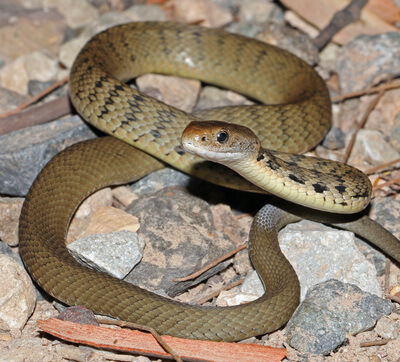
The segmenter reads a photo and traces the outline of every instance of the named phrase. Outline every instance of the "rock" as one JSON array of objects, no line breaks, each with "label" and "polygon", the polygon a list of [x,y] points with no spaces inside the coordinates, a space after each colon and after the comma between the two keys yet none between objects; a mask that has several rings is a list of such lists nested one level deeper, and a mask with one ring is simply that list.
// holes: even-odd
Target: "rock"
[{"label": "rock", "polygon": [[5,255],[0,255],[0,331],[7,332],[11,332],[11,335],[18,336],[20,331],[24,326],[27,320],[32,313],[36,302],[36,294],[31,280],[24,268],[11,258]]},{"label": "rock", "polygon": [[386,163],[396,159],[400,158],[400,154],[386,141],[382,133],[375,130],[361,129],[357,135],[353,150],[348,162],[353,165],[360,167],[363,165],[372,165],[374,166]]},{"label": "rock", "polygon": [[[219,88],[211,86],[206,86],[201,89],[198,101],[195,108],[195,113],[199,118],[207,119],[206,113],[201,111],[219,107],[223,107],[237,105],[245,105],[255,104],[246,98],[239,94],[229,90],[223,90]],[[210,111],[210,117],[212,118],[213,111]]]},{"label": "rock", "polygon": [[[0,27],[0,36],[1,42],[0,53],[0,57],[6,64],[24,55],[39,51],[48,50],[51,54],[56,55],[61,44],[64,40],[66,28],[66,22],[62,15],[54,8],[49,8],[45,11],[38,9],[27,10],[19,7],[3,6],[0,3],[0,15],[8,20],[5,25]],[[14,19],[14,21],[9,21],[9,19]]]},{"label": "rock", "polygon": [[333,279],[331,279],[310,289],[305,299],[288,323],[286,328],[288,339],[288,343],[294,348],[301,352],[305,352],[317,354],[328,354],[345,341],[347,333],[353,335],[371,329],[379,318],[390,313],[393,309],[392,303],[388,301],[371,294],[362,292],[359,288],[351,284],[345,284]]},{"label": "rock", "polygon": [[147,194],[153,193],[162,189],[169,186],[178,186],[187,187],[190,183],[192,181],[191,177],[177,170],[170,168],[166,168],[152,173],[138,181],[131,186],[131,190],[140,197]]},{"label": "rock", "polygon": [[274,3],[260,0],[249,0],[242,3],[240,6],[238,17],[239,22],[244,23],[267,23],[270,19],[272,13],[276,6]]},{"label": "rock", "polygon": [[46,163],[58,152],[72,144],[85,139],[94,138],[95,134],[77,115],[73,117],[12,132],[6,135],[0,136],[0,193],[4,194],[20,196],[25,195],[36,176]]},{"label": "rock", "polygon": [[[91,220],[92,215],[98,210],[105,207],[110,207],[112,204],[112,190],[108,187],[99,190],[94,193],[87,198],[78,208],[73,217],[68,231],[67,238],[67,244],[72,241],[80,237],[84,236],[87,230]],[[109,232],[112,230],[108,230],[105,232]]]},{"label": "rock", "polygon": [[121,210],[114,207],[101,207],[95,211],[92,215],[90,222],[86,231],[85,236],[92,234],[101,233],[108,233],[116,231],[129,230],[127,231],[135,232],[139,229],[140,225],[137,217],[131,215]]},{"label": "rock", "polygon": [[24,200],[21,198],[14,198],[0,197],[0,240],[4,242],[10,246],[16,246],[18,243],[18,231],[19,219],[23,202]]},{"label": "rock", "polygon": [[400,334],[400,322],[399,320],[395,321],[391,320],[390,317],[384,317],[379,320],[376,325],[374,329],[377,334],[382,338],[387,339],[395,339],[399,338]]},{"label": "rock", "polygon": [[338,127],[331,127],[331,128],[326,135],[322,143],[323,146],[331,150],[342,149],[345,145],[345,135],[342,130]]},{"label": "rock", "polygon": [[13,110],[19,106],[23,103],[27,101],[29,97],[10,90],[5,88],[0,87],[0,114]]},{"label": "rock", "polygon": [[166,14],[160,5],[156,4],[151,5],[137,4],[131,7],[124,12],[125,15],[131,17],[132,21],[168,21]]},{"label": "rock", "polygon": [[376,221],[384,227],[400,240],[400,201],[390,197],[386,197],[382,199],[373,199],[371,202],[371,210],[370,217]]},{"label": "rock", "polygon": [[91,5],[89,1],[83,0],[43,0],[43,6],[47,8],[55,8],[64,16],[69,27],[74,28],[81,27],[89,23],[94,20],[98,17],[98,11],[95,7]]},{"label": "rock", "polygon": [[299,278],[301,287],[301,299],[303,299],[309,288],[317,284],[332,278],[338,279],[343,282],[355,284],[363,290],[381,296],[382,294],[381,287],[376,278],[376,271],[373,265],[369,263],[354,244],[355,239],[354,234],[348,231],[333,229],[321,224],[314,223],[310,221],[304,220],[299,223],[289,225],[279,233],[279,240],[282,251],[294,268]]},{"label": "rock", "polygon": [[130,204],[135,200],[139,198],[138,197],[135,193],[131,191],[129,187],[125,186],[119,186],[114,188],[113,187],[112,192],[113,198],[117,200],[123,207],[127,207]]},{"label": "rock", "polygon": [[[177,285],[172,279],[186,276],[196,271],[227,252],[235,248],[235,244],[225,238],[215,228],[213,224],[213,217],[209,205],[204,201],[191,195],[183,187],[168,187],[155,193],[144,196],[131,204],[126,211],[139,218],[141,227],[138,234],[145,239],[146,245],[142,262],[127,276],[126,280],[134,284],[155,290],[166,290],[169,295],[174,294],[209,277],[221,269],[219,265],[192,281],[182,282]],[[226,266],[222,262],[222,267]]]},{"label": "rock", "polygon": [[36,51],[36,52],[19,57],[14,61],[4,66],[0,71],[0,80],[3,87],[23,95],[28,94],[28,84],[30,80],[37,80],[43,82],[54,79],[57,71],[57,59],[50,57],[44,52],[40,51]]},{"label": "rock", "polygon": [[93,234],[74,241],[66,246],[76,258],[84,263],[97,270],[102,271],[122,280],[141,259],[143,255],[144,241],[140,239],[136,233],[126,230],[111,233]]},{"label": "rock", "polygon": [[5,243],[4,242],[0,242],[0,254],[8,256],[12,258],[22,266],[23,266],[23,264],[22,260],[19,255],[20,254],[15,253],[12,248]]},{"label": "rock", "polygon": [[264,292],[263,286],[255,270],[252,270],[246,278],[242,285],[236,288],[229,290],[225,291],[221,291],[216,301],[216,306],[231,306],[238,305],[255,300],[261,296]]},{"label": "rock", "polygon": [[192,112],[197,100],[200,87],[200,81],[196,80],[185,79],[173,76],[167,76],[155,74],[147,74],[137,78],[136,83],[139,90],[156,99],[180,109],[186,112]]},{"label": "rock", "polygon": [[258,34],[257,34],[256,38],[267,43],[277,46],[290,52],[307,62],[310,65],[316,65],[319,61],[319,52],[315,45],[312,42],[311,38],[306,34],[290,27],[284,24],[285,23],[270,22],[265,30]]},{"label": "rock", "polygon": [[394,77],[400,74],[400,33],[392,32],[373,36],[363,35],[356,38],[343,47],[339,53],[336,63],[336,70],[339,76],[340,86],[343,93],[352,92],[362,90],[385,79]]},{"label": "rock", "polygon": [[196,23],[201,22],[201,25],[208,27],[221,27],[233,21],[233,17],[230,11],[224,8],[220,7],[211,0],[195,1],[197,0],[177,0],[172,1],[174,13],[174,21],[186,23]]}]

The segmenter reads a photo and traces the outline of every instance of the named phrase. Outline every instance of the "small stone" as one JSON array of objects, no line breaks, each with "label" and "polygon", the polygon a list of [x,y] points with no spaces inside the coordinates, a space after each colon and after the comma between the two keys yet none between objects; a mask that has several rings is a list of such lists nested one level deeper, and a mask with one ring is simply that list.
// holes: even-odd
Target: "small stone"
[{"label": "small stone", "polygon": [[191,177],[177,170],[170,168],[166,168],[161,170],[154,172],[138,181],[131,186],[131,190],[140,197],[141,196],[155,192],[169,186],[180,186],[187,187],[191,181]]},{"label": "small stone", "polygon": [[147,74],[137,78],[136,80],[139,90],[158,100],[187,112],[191,112],[195,106],[200,88],[200,81],[196,80],[185,79],[173,76],[168,76],[153,74]]},{"label": "small stone", "polygon": [[174,0],[172,5],[174,10],[174,20],[179,22],[190,23],[196,23],[201,22],[201,25],[214,28],[221,27],[233,21],[233,17],[231,13],[228,9],[220,7],[211,0],[195,1],[197,0]]},{"label": "small stone", "polygon": [[319,354],[328,354],[344,342],[347,334],[353,335],[371,329],[379,318],[390,313],[393,309],[392,303],[388,301],[371,294],[362,292],[359,288],[352,284],[345,284],[333,279],[331,279],[310,289],[306,297],[288,323],[286,328],[289,344],[298,351]]},{"label": "small stone", "polygon": [[56,8],[66,19],[67,25],[73,28],[81,27],[89,23],[94,20],[98,17],[98,10],[87,1],[85,0],[43,0],[43,6],[47,8]]},{"label": "small stone", "polygon": [[19,332],[24,326],[29,317],[32,313],[34,309],[36,301],[36,293],[31,280],[25,269],[14,260],[8,256],[0,254],[0,331],[7,332],[11,332],[12,335],[18,335]]},{"label": "small stone", "polygon": [[384,317],[379,320],[376,325],[374,329],[377,334],[381,337],[385,339],[395,339],[399,338],[400,334],[400,321],[394,321],[389,318],[391,317]]},{"label": "small stone", "polygon": [[8,24],[0,27],[0,37],[1,41],[0,54],[0,58],[7,64],[24,55],[30,54],[34,52],[47,50],[51,55],[56,55],[60,46],[64,39],[66,28],[66,23],[64,18],[55,8],[49,8],[44,11],[38,8],[31,10],[22,10],[21,8],[9,6],[1,8],[2,19],[14,19],[15,22],[8,21]]},{"label": "small stone", "polygon": [[336,70],[339,76],[341,91],[345,93],[362,90],[385,79],[394,77],[400,74],[400,33],[392,32],[382,34],[373,36],[363,35],[357,37],[342,48],[336,62]]},{"label": "small stone", "polygon": [[139,229],[140,225],[137,217],[131,215],[121,210],[114,207],[101,207],[94,212],[91,217],[89,225],[85,233],[85,237],[86,236],[97,233],[108,233],[116,231],[129,230],[127,231],[135,232]]},{"label": "small stone", "polygon": [[265,23],[269,21],[271,16],[271,12],[274,10],[276,5],[273,3],[260,0],[251,0],[243,2],[240,7],[238,17],[239,22],[245,22],[250,23],[252,22]]},{"label": "small stone", "polygon": [[[201,89],[198,101],[195,108],[196,110],[195,114],[201,118],[206,119],[208,118],[206,116],[202,116],[200,111],[219,107],[223,107],[237,105],[249,105],[253,103],[243,96],[239,94],[232,91],[226,90],[211,86],[206,86]],[[212,117],[212,109],[210,112],[210,117]]]},{"label": "small stone", "polygon": [[77,116],[45,124],[27,128],[12,132],[6,135],[0,136],[0,193],[18,196],[24,196],[39,172],[43,167],[52,157],[63,149],[79,141],[95,137],[95,133],[90,129],[88,125]]},{"label": "small stone", "polygon": [[263,32],[257,34],[256,38],[270,44],[277,46],[290,52],[307,62],[308,64],[313,65],[318,64],[319,60],[319,52],[308,35],[296,29],[290,27],[282,23],[271,22]]},{"label": "small stone", "polygon": [[353,150],[348,162],[353,165],[356,165],[360,167],[364,164],[376,166],[400,158],[400,154],[386,141],[382,133],[376,130],[362,129],[357,133],[356,139]]},{"label": "small stone", "polygon": [[129,187],[125,186],[119,186],[112,189],[112,194],[115,199],[122,204],[122,206],[126,207],[132,203],[133,201],[138,199],[138,197],[135,193],[131,191]]},{"label": "small stone", "polygon": [[136,233],[126,230],[110,233],[94,234],[81,238],[67,245],[67,247],[76,258],[95,269],[109,274],[117,278],[122,279],[128,274],[141,259],[143,255],[144,241],[140,239]]},{"label": "small stone", "polygon": [[[68,231],[67,238],[67,244],[76,239],[84,236],[88,228],[92,215],[99,209],[104,207],[108,207],[112,205],[112,193],[110,188],[104,188],[97,191],[88,197],[78,208],[73,217]],[[108,229],[107,232],[111,232]]]},{"label": "small stone", "polygon": [[166,14],[160,5],[156,4],[151,5],[137,4],[131,7],[124,12],[124,14],[131,17],[133,21],[168,21]]},{"label": "small stone", "polygon": [[331,150],[342,149],[345,145],[345,135],[341,129],[337,127],[332,127],[329,131],[324,138],[322,145],[327,148]]},{"label": "small stone", "polygon": [[22,104],[28,100],[30,98],[26,95],[23,95],[5,88],[0,88],[0,114],[8,112],[15,109]]},{"label": "small stone", "polygon": [[24,199],[20,198],[14,198],[0,197],[0,240],[4,242],[10,246],[16,246],[18,243],[18,231],[19,219],[21,211],[22,206]]},{"label": "small stone", "polygon": [[55,77],[57,70],[57,60],[50,57],[45,53],[40,51],[37,51],[33,53],[21,56],[14,61],[5,65],[0,71],[0,80],[3,87],[24,95],[28,94],[28,84],[30,80],[37,80],[43,82],[51,80]]}]

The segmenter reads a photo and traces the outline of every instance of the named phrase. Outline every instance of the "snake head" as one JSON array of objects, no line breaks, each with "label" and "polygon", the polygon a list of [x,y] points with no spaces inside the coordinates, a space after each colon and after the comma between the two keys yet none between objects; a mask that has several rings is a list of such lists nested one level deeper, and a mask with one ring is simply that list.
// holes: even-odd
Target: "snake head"
[{"label": "snake head", "polygon": [[240,125],[217,121],[193,121],[187,126],[183,132],[181,142],[183,149],[202,158],[227,165],[231,162],[242,160],[247,157],[257,154],[261,146],[260,142],[254,132],[248,128]]}]

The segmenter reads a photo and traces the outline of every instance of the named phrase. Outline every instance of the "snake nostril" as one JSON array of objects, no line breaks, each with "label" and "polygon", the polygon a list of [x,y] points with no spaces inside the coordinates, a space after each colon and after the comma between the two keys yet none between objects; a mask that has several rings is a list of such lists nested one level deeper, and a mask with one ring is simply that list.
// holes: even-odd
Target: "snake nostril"
[{"label": "snake nostril", "polygon": [[204,135],[201,140],[204,142],[206,141],[206,137]]}]

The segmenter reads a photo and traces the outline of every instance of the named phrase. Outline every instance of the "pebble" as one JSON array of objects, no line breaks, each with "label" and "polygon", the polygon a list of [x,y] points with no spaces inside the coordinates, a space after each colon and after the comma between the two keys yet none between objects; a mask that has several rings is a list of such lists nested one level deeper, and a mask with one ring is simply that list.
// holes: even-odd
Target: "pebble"
[{"label": "pebble", "polygon": [[9,112],[9,111],[13,110],[23,103],[27,101],[29,97],[27,95],[23,95],[5,88],[1,87],[0,88],[0,114],[3,113]]},{"label": "pebble", "polygon": [[40,125],[19,130],[0,137],[0,193],[9,195],[22,196],[26,195],[27,191],[39,172],[48,161],[56,154],[68,146],[85,139],[94,138],[95,134],[88,125],[76,116],[46,124]]},{"label": "pebble", "polygon": [[377,130],[361,129],[357,134],[356,140],[352,152],[347,163],[361,167],[363,166],[375,166],[389,162],[396,159],[400,158],[400,153],[395,150],[385,138],[383,134]]},{"label": "pebble", "polygon": [[18,231],[19,219],[22,206],[24,199],[22,198],[16,198],[0,197],[0,240],[10,246],[16,246],[18,243]]},{"label": "pebble", "polygon": [[1,41],[0,54],[0,58],[7,64],[21,56],[46,49],[51,54],[56,55],[62,42],[64,41],[65,33],[67,25],[63,16],[55,8],[50,8],[44,11],[38,7],[36,9],[28,10],[17,7],[11,7],[3,6],[1,10],[2,19],[7,19],[7,23],[0,27],[0,37]]},{"label": "pebble", "polygon": [[395,321],[391,320],[390,317],[384,317],[379,320],[376,325],[374,329],[377,334],[382,338],[387,339],[395,339],[399,338],[400,334],[400,322],[399,320]]},{"label": "pebble", "polygon": [[34,309],[36,301],[36,293],[31,280],[28,274],[22,266],[9,256],[0,254],[0,331],[7,332],[16,337],[20,335],[20,331],[24,326]]},{"label": "pebble", "polygon": [[143,254],[144,242],[136,233],[128,230],[123,230],[111,233],[92,234],[69,243],[67,247],[76,258],[86,264],[95,269],[111,275],[119,279],[123,279],[142,258]]},{"label": "pebble", "polygon": [[351,41],[340,50],[336,63],[336,70],[339,76],[340,86],[343,93],[352,92],[362,90],[383,80],[400,75],[400,33],[392,32],[373,36],[362,35]]},{"label": "pebble", "polygon": [[42,51],[38,51],[22,56],[7,64],[0,69],[0,80],[3,87],[23,95],[28,95],[28,84],[31,79],[43,82],[51,80],[55,78],[58,69],[57,66],[57,61],[55,58],[51,57]]},{"label": "pebble", "polygon": [[345,341],[347,333],[353,335],[371,329],[379,318],[389,314],[393,309],[392,303],[386,300],[360,290],[357,286],[340,282],[335,279],[331,279],[310,289],[306,297],[288,323],[286,329],[289,344],[298,351],[325,355],[331,352]]},{"label": "pebble", "polygon": [[91,5],[89,1],[83,0],[43,0],[42,6],[46,8],[55,8],[65,17],[67,25],[72,28],[76,28],[81,27],[95,20],[98,16],[98,11],[95,7]]},{"label": "pebble", "polygon": [[217,27],[222,27],[233,21],[233,14],[227,9],[219,6],[210,0],[174,0],[171,1],[173,8],[173,15],[174,21],[188,23],[201,23],[203,26],[216,28]]},{"label": "pebble", "polygon": [[139,90],[158,100],[187,112],[192,112],[197,100],[201,83],[197,80],[185,79],[173,76],[166,76],[154,74],[147,74],[137,78],[136,83]]},{"label": "pebble", "polygon": [[146,176],[133,184],[130,188],[133,193],[140,197],[149,194],[153,193],[162,189],[166,187],[173,186],[177,186],[188,187],[192,181],[191,177],[180,171],[167,167],[167,168],[154,172]]}]

